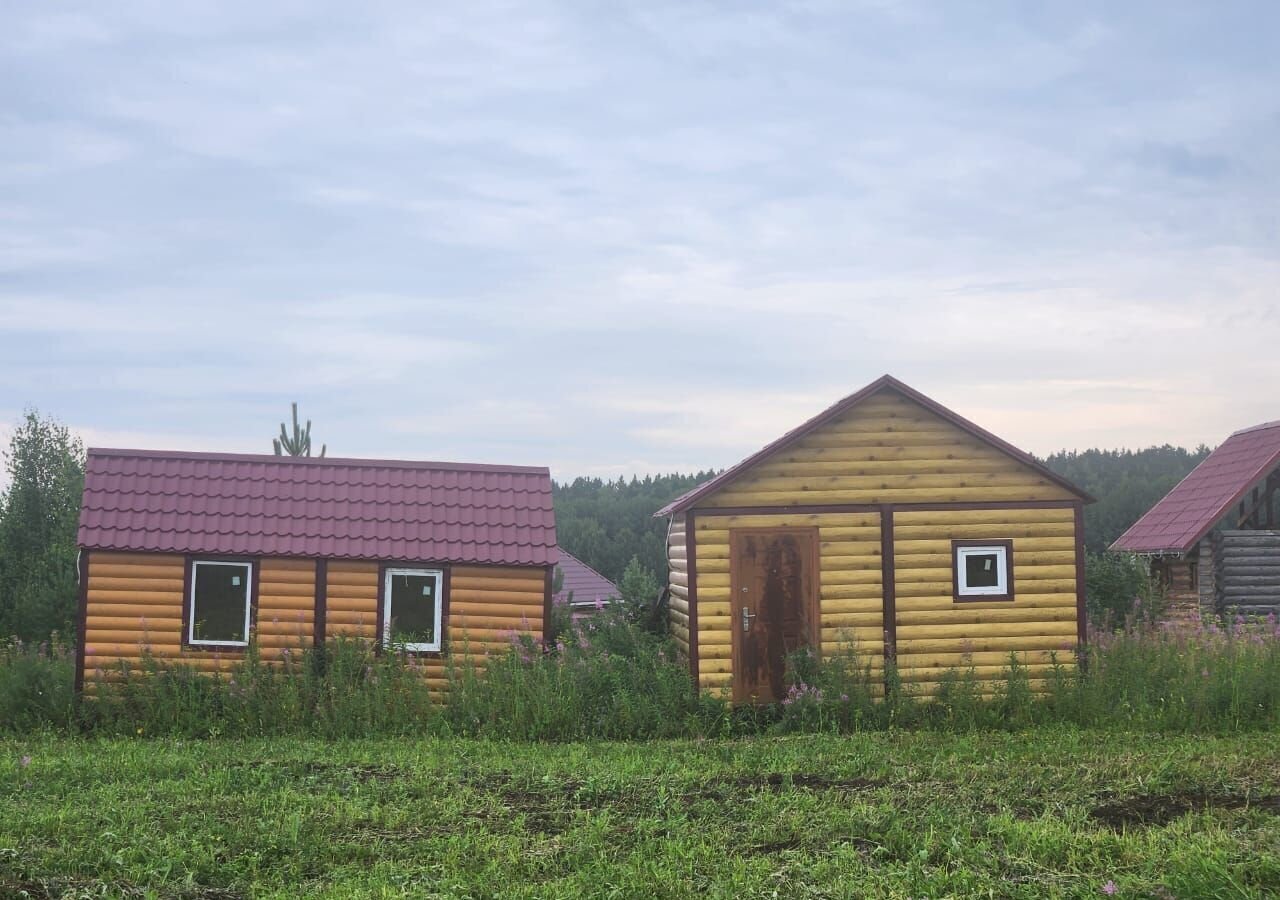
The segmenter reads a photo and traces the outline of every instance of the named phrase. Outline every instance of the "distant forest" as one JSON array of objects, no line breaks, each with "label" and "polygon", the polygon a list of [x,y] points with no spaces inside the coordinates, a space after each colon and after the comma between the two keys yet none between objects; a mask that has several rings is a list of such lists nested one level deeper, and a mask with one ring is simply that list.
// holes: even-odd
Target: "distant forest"
[{"label": "distant forest", "polygon": [[[666,572],[665,545],[667,519],[653,519],[653,512],[715,473],[709,471],[691,475],[674,474],[627,479],[609,480],[580,478],[554,487],[559,543],[567,550],[617,583],[633,555],[661,581]],[[1085,507],[1086,543],[1089,550],[1102,553],[1123,531],[1211,452],[1205,445],[1193,450],[1166,445],[1139,450],[1110,450],[1060,451],[1043,460],[1049,467],[1093,495],[1098,502]]]}]

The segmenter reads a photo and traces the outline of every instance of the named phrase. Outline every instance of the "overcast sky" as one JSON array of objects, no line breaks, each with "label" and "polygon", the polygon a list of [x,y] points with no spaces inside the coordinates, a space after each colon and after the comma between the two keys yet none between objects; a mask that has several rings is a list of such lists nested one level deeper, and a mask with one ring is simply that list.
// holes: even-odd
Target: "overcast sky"
[{"label": "overcast sky", "polygon": [[564,4],[236,2],[0,3],[0,421],[11,425],[29,404],[63,420],[93,445],[262,452],[295,398],[332,454],[550,465],[558,478],[724,467],[882,373],[889,372],[1027,450],[1219,442],[1230,431],[1280,416],[1280,3],[1248,3],[1038,3],[882,2]]}]

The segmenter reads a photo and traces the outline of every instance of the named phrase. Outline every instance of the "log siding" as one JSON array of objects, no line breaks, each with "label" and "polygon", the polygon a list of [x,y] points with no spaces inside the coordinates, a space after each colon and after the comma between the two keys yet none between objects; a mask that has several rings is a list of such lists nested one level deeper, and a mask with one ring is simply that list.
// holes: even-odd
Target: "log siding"
[{"label": "log siding", "polygon": [[[245,656],[244,648],[193,648],[184,646],[187,556],[95,550],[83,556],[82,614],[83,630],[77,676],[81,684],[118,677],[121,662],[135,670],[149,658],[160,664],[183,664],[205,671],[225,671]],[[255,562],[256,592],[249,639],[264,661],[274,664],[316,643],[318,624],[327,636],[378,640],[380,563],[265,557]],[[536,641],[542,641],[546,600],[546,567],[446,566],[444,601],[448,615],[445,621],[446,656],[470,659],[481,669],[487,655],[507,651],[516,633],[528,633]],[[442,692],[447,686],[446,660],[437,655],[414,663],[433,689]]]},{"label": "log siding", "polygon": [[869,504],[926,502],[1079,500],[1077,496],[1033,469],[900,394],[887,391],[863,401],[839,417],[768,458],[699,504],[714,507],[783,506],[810,504]]}]

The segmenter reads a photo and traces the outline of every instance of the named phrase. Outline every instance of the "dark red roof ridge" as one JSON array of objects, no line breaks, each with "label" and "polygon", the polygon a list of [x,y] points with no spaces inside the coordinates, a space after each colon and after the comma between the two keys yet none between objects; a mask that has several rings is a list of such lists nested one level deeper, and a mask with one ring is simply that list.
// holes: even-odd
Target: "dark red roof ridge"
[{"label": "dark red roof ridge", "polygon": [[276,463],[288,465],[322,465],[329,464],[349,467],[411,469],[522,474],[549,474],[549,467],[541,467],[478,463],[466,463],[393,459],[337,457],[306,457],[278,456],[274,454],[221,453],[215,452],[176,451],[91,447],[86,450],[89,455],[98,456],[266,463]]},{"label": "dark red roof ridge", "polygon": [[843,398],[753,454],[675,499],[655,513],[654,518],[687,510],[700,498],[724,487],[769,456],[782,450],[869,397],[886,389],[894,390],[975,437],[1029,467],[1080,498],[1083,502],[1092,503],[1095,498],[1032,456],[911,387],[887,373],[861,389]]},{"label": "dark red roof ridge", "polygon": [[592,573],[598,576],[605,581],[612,584],[611,580],[604,576],[596,569],[583,561],[579,558],[560,547],[557,547],[559,554],[563,557],[567,556]]},{"label": "dark red roof ridge", "polygon": [[1276,420],[1240,429],[1234,432],[1230,436],[1265,430],[1272,428],[1280,427],[1280,420]]}]

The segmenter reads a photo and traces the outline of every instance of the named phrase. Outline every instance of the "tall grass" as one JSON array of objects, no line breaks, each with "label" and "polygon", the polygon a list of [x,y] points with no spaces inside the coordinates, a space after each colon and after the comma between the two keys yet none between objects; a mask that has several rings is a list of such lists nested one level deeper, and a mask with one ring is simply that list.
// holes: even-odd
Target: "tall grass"
[{"label": "tall grass", "polygon": [[334,640],[322,651],[302,650],[271,666],[252,653],[220,676],[146,659],[136,671],[117,669],[92,677],[86,697],[78,702],[72,693],[73,656],[68,647],[14,643],[0,646],[0,732],[52,731],[189,737],[303,735],[337,738],[377,735],[452,735],[524,740],[611,740],[806,732],[847,732],[907,728],[948,730],[1015,729],[1060,722],[1095,728],[1228,732],[1280,726],[1280,630],[1275,621],[1152,626],[1133,616],[1122,630],[1094,632],[1083,654],[1083,669],[1066,657],[1035,687],[1014,655],[998,680],[980,679],[972,666],[961,665],[928,692],[890,669],[887,675],[852,653],[817,659],[806,653],[791,658],[789,691],[780,703],[765,707],[739,706],[695,691],[685,664],[675,659],[671,644],[629,625],[620,613],[605,611],[563,629],[554,645],[544,649],[528,635],[513,634],[507,651],[479,658],[456,646],[447,665],[447,703],[431,693],[418,658],[393,652],[377,653],[365,642]]},{"label": "tall grass", "polygon": [[1226,625],[1214,622],[1148,624],[1132,621],[1121,630],[1092,632],[1085,653],[1085,670],[1064,672],[1053,680],[1043,716],[1093,726],[1117,725],[1163,731],[1233,731],[1280,726],[1280,632],[1274,615],[1265,620],[1249,622],[1240,617]]}]

